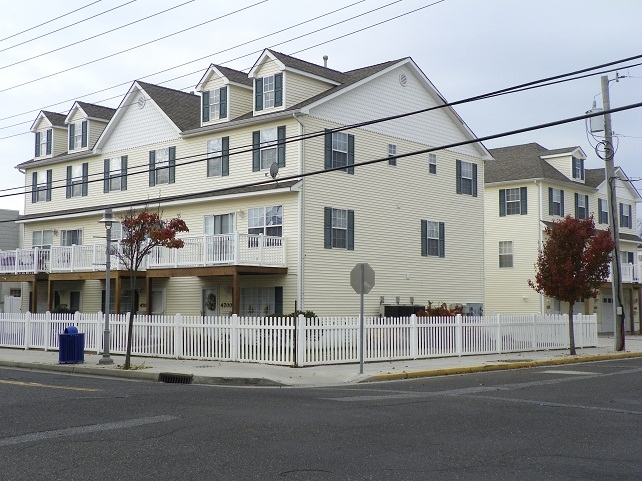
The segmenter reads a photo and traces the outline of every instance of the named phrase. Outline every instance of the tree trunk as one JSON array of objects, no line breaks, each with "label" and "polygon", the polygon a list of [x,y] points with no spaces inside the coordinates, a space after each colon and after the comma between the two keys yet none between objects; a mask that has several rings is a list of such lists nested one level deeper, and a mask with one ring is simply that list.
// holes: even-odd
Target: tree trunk
[{"label": "tree trunk", "polygon": [[126,350],[126,354],[124,368],[127,370],[131,368],[131,359],[132,337],[133,333],[134,305],[136,296],[135,295],[135,287],[136,277],[130,272],[130,309],[128,323],[127,343]]},{"label": "tree trunk", "polygon": [[569,302],[569,337],[570,355],[576,355],[576,352],[574,336],[573,310],[574,302]]}]

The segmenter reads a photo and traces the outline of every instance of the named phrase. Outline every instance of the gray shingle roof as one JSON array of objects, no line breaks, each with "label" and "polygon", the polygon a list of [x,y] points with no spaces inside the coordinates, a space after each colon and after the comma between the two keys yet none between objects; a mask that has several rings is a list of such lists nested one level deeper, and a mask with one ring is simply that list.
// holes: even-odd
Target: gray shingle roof
[{"label": "gray shingle roof", "polygon": [[199,96],[177,90],[159,86],[140,81],[137,82],[165,113],[180,130],[184,131],[196,128],[200,126],[201,115],[200,110],[201,100]]},{"label": "gray shingle roof", "polygon": [[[570,152],[578,147],[550,150],[536,143],[511,146],[489,150],[494,160],[488,160],[485,164],[485,183],[491,183],[530,179],[546,179],[561,182],[579,184],[564,175],[540,157],[544,156]],[[586,185],[594,186],[587,183]]]},{"label": "gray shingle roof", "polygon": [[328,79],[337,82],[342,83],[344,80],[345,74],[339,71],[325,67],[299,59],[290,56],[270,49],[266,49],[271,53],[281,62],[287,67],[288,67]]},{"label": "gray shingle roof", "polygon": [[212,66],[219,70],[229,81],[245,85],[252,86],[252,79],[248,78],[247,73],[219,65],[214,64]]},{"label": "gray shingle roof", "polygon": [[66,127],[65,120],[66,116],[65,114],[61,114],[56,112],[46,111],[43,110],[42,112],[45,117],[49,120],[52,125],[57,126]]},{"label": "gray shingle roof", "polygon": [[109,121],[113,116],[116,111],[116,109],[111,108],[95,104],[77,101],[78,105],[81,107],[88,117]]},{"label": "gray shingle roof", "polygon": [[597,168],[595,169],[585,169],[585,184],[597,188],[605,179],[605,172],[604,168]]}]

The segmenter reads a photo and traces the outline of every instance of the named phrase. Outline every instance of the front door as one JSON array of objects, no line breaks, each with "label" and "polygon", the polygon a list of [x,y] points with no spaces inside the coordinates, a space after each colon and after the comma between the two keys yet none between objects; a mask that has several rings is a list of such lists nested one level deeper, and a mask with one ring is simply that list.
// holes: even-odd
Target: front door
[{"label": "front door", "polygon": [[204,316],[218,316],[218,287],[212,287],[210,288],[204,288],[202,296],[202,311]]},{"label": "front door", "polygon": [[164,315],[165,311],[165,304],[164,289],[152,289],[151,302],[151,315]]}]

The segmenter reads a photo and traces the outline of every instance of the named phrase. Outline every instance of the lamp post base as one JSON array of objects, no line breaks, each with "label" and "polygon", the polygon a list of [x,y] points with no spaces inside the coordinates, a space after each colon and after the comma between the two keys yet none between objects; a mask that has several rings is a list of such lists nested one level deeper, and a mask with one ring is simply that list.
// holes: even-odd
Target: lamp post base
[{"label": "lamp post base", "polygon": [[98,364],[101,365],[109,365],[114,363],[114,362],[112,358],[107,356],[103,356],[99,361]]}]

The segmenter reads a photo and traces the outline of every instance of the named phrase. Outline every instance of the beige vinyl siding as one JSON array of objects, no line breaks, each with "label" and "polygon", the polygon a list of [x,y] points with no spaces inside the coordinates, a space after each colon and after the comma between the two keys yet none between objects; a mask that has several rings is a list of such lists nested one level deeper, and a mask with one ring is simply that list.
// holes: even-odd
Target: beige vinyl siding
[{"label": "beige vinyl siding", "polygon": [[88,123],[88,148],[92,149],[96,142],[106,127],[108,123],[95,120],[90,120]]},{"label": "beige vinyl siding", "polygon": [[[539,294],[528,286],[528,279],[534,279],[535,273],[534,265],[537,258],[539,246],[539,209],[540,205],[538,184],[532,182],[516,183],[508,185],[485,187],[485,229],[484,233],[485,245],[484,255],[486,280],[485,292],[486,296],[485,313],[535,313],[541,311],[541,299]],[[519,188],[527,187],[527,214],[499,216],[499,189]],[[503,241],[512,241],[513,253],[513,267],[499,267],[499,243]],[[548,203],[545,210],[548,211]]]},{"label": "beige vinyl siding", "polygon": [[[256,79],[276,74],[281,72],[279,65],[275,62],[268,58],[266,60],[256,71],[252,80],[254,86]],[[286,96],[286,92],[285,79],[284,77],[283,88],[283,105],[281,106],[269,108],[263,108],[263,110],[253,112],[256,115],[260,115],[284,110],[285,106]],[[253,109],[254,107],[254,101],[252,101]],[[253,93],[254,96],[254,90]]]},{"label": "beige vinyl siding", "polygon": [[[74,113],[67,125],[67,142],[69,142],[69,128],[71,124],[77,124],[76,129],[80,128],[81,124],[80,123],[87,120],[84,112],[79,108],[77,108]],[[89,142],[89,137],[88,139],[88,144],[86,147],[76,146],[76,148],[68,151],[72,153],[83,151],[86,151],[91,144]],[[90,121],[87,122],[88,136],[90,135]],[[81,133],[76,130],[76,135],[79,135]],[[69,147],[69,145],[66,146]]]},{"label": "beige vinyl siding", "polygon": [[252,111],[253,99],[253,90],[250,88],[244,88],[232,85],[228,86],[229,94],[228,92],[229,104],[229,118],[234,119]]},{"label": "beige vinyl siding", "polygon": [[53,156],[57,156],[67,152],[68,150],[68,129],[61,127],[53,127],[52,137],[53,147],[52,145]]},{"label": "beige vinyl siding", "polygon": [[[396,295],[401,297],[401,303],[408,304],[412,296],[415,304],[440,303],[483,303],[483,166],[481,160],[440,150],[438,154],[438,175],[428,175],[428,154],[399,160],[397,168],[391,168],[386,161],[373,165],[355,168],[355,175],[335,172],[305,178],[303,189],[305,211],[304,226],[304,307],[323,315],[359,315],[359,297],[350,286],[350,272],[357,262],[368,262],[376,272],[376,285],[365,298],[365,312],[367,316],[378,315],[380,298],[384,296],[386,304],[394,304]],[[350,209],[355,211],[355,250],[324,249],[324,207]],[[419,149],[420,145],[355,129],[355,162],[387,157],[388,143],[396,143],[398,153]],[[446,258],[421,256],[421,219],[445,222]],[[478,163],[478,197],[456,194],[456,159]],[[318,137],[305,142],[305,171],[322,170],[324,162],[324,138]],[[304,118],[306,133],[333,126],[310,118]]]},{"label": "beige vinyl siding", "polygon": [[285,107],[288,108],[312,97],[333,87],[331,84],[295,73],[286,71],[284,75],[283,83],[284,87],[284,99]]},{"label": "beige vinyl siding", "polygon": [[[564,155],[548,158],[547,156],[544,160],[568,178],[573,180],[572,169],[572,155]],[[582,182],[581,180],[578,182]]]},{"label": "beige vinyl siding", "polygon": [[[225,79],[221,77],[215,77],[213,74],[203,87],[203,91],[212,91],[216,89],[220,89],[221,87],[225,86]],[[210,125],[229,121],[230,117],[229,114],[227,117],[204,122],[202,122],[202,125]],[[228,104],[234,101],[229,94],[232,92],[228,92]],[[201,119],[202,117],[202,95],[201,97]]]}]

